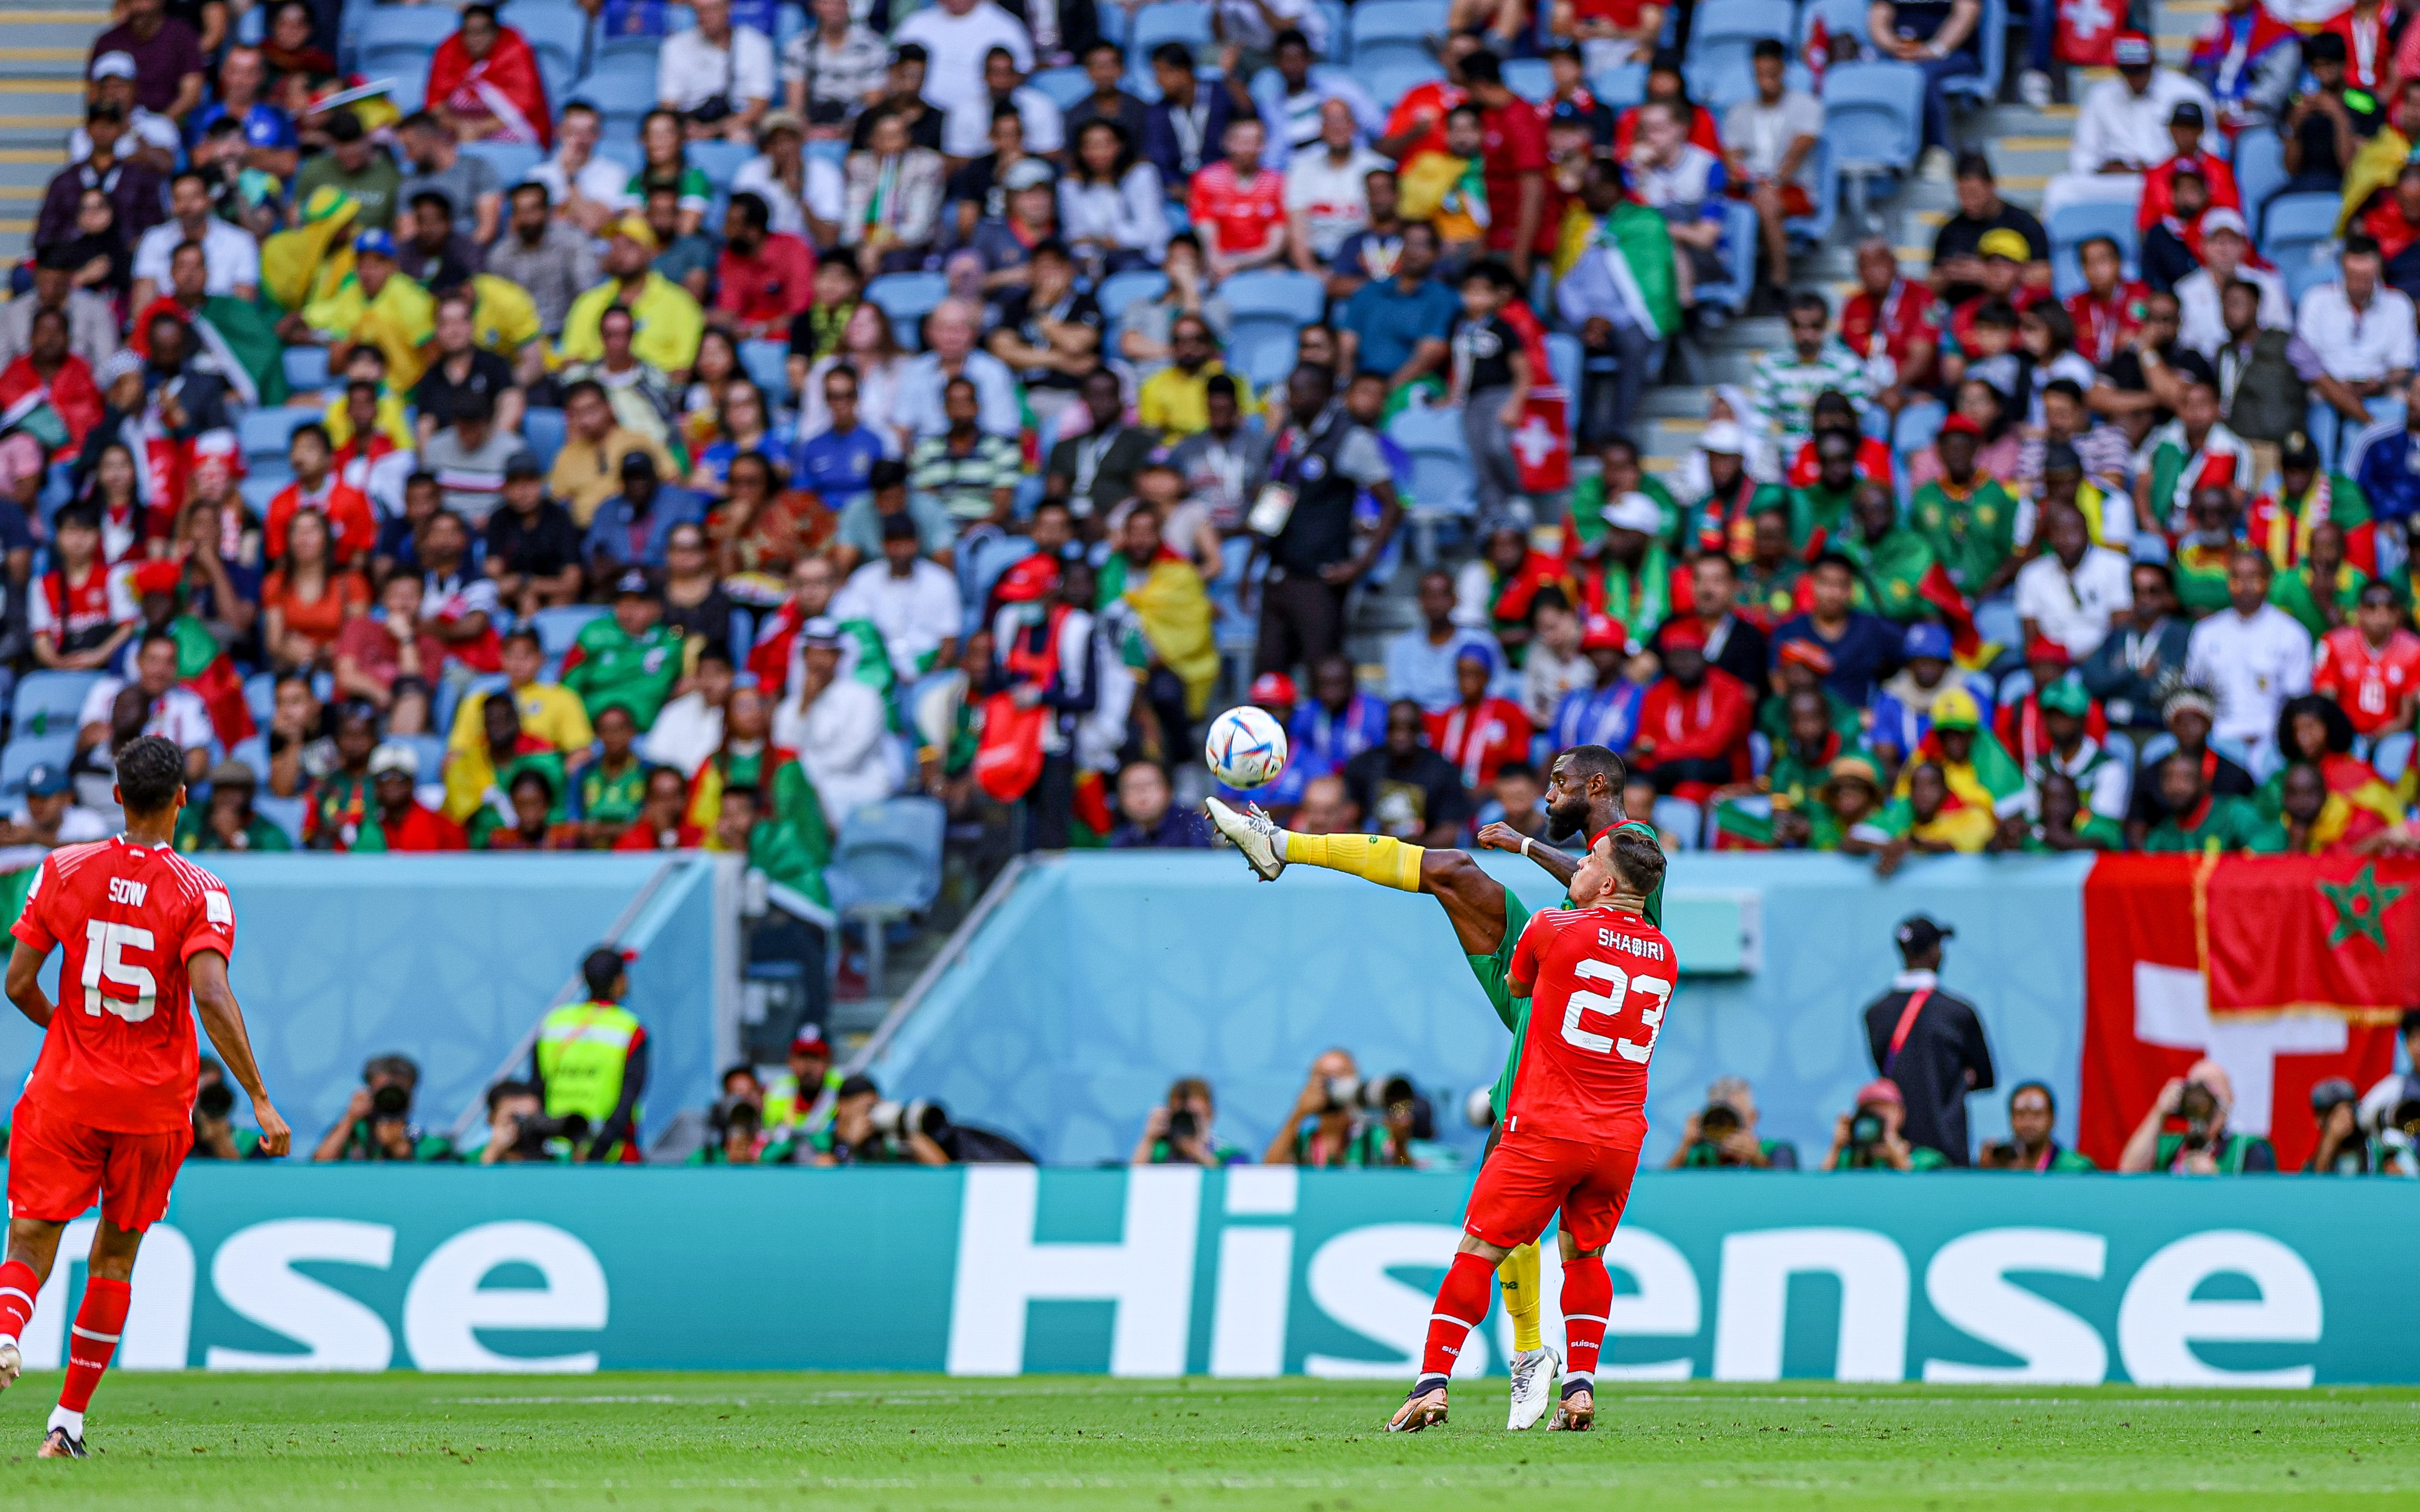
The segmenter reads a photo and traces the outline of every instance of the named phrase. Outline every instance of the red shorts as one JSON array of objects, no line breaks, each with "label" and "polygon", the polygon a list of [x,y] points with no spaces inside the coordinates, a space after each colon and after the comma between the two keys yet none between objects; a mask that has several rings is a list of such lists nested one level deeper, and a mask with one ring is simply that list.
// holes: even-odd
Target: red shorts
[{"label": "red shorts", "polygon": [[8,1193],[12,1217],[64,1223],[83,1215],[99,1197],[104,1219],[121,1230],[139,1233],[162,1218],[168,1204],[171,1188],[194,1139],[190,1129],[147,1134],[111,1132],[63,1119],[21,1100],[8,1151]]},{"label": "red shorts", "polygon": [[1484,1159],[1466,1208],[1465,1232],[1492,1245],[1509,1250],[1537,1239],[1559,1208],[1561,1227],[1584,1253],[1606,1244],[1620,1221],[1637,1165],[1638,1149],[1514,1133],[1502,1138]]}]

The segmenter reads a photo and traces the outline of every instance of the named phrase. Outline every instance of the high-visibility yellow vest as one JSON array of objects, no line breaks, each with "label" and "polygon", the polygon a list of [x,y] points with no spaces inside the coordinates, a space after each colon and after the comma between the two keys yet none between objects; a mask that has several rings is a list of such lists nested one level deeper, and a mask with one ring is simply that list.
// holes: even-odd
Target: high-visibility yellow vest
[{"label": "high-visibility yellow vest", "polygon": [[642,1028],[636,1017],[617,1004],[590,1001],[557,1007],[542,1022],[535,1056],[544,1087],[546,1115],[552,1119],[580,1113],[597,1127],[613,1114],[620,1099],[628,1049]]}]

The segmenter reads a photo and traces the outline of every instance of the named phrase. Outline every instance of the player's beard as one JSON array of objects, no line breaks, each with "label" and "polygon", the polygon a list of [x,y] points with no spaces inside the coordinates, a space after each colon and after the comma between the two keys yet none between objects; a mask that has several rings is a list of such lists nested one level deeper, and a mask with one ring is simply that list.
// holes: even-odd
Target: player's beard
[{"label": "player's beard", "polygon": [[1547,838],[1558,844],[1580,833],[1586,827],[1590,807],[1585,795],[1579,795],[1546,810]]}]

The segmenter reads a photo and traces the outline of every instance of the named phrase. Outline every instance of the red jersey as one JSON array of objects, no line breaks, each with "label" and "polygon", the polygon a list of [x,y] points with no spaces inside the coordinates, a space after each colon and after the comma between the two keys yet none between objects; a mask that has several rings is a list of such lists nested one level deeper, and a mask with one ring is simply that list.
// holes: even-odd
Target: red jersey
[{"label": "red jersey", "polygon": [[339,563],[349,563],[365,555],[374,544],[379,530],[369,503],[360,491],[342,483],[332,470],[317,493],[306,493],[298,478],[272,498],[264,526],[264,549],[272,562],[285,556],[288,526],[297,510],[307,506],[322,513],[331,528],[333,558]]},{"label": "red jersey", "polygon": [[128,573],[112,570],[95,563],[80,580],[70,580],[62,566],[40,579],[28,603],[28,628],[34,636],[50,636],[57,650],[83,651],[101,645],[116,625],[135,623],[140,614],[131,591]]},{"label": "red jersey", "polygon": [[2330,631],[2319,642],[2313,671],[2313,691],[2334,698],[2346,712],[2356,733],[2370,734],[2393,720],[2401,710],[2404,701],[2420,690],[2420,637],[2401,628],[2392,632],[2384,647],[2373,649],[2357,626],[2348,625]]},{"label": "red jersey", "polygon": [[1505,1131],[1635,1149],[1643,1143],[1649,1061],[1677,980],[1677,959],[1669,941],[1638,914],[1594,907],[1543,911],[1531,917],[1517,944],[1510,978],[1533,984],[1524,1042],[1504,1123]]},{"label": "red jersey", "polygon": [[1493,783],[1501,766],[1509,761],[1526,759],[1532,733],[1530,721],[1517,702],[1498,697],[1483,697],[1476,708],[1459,702],[1446,712],[1426,717],[1431,746],[1458,769],[1466,787],[1478,788]]},{"label": "red jersey", "polygon": [[2075,350],[2098,366],[2106,364],[2142,325],[2150,290],[2147,284],[2122,281],[2106,301],[2096,296],[2088,287],[2064,301],[2075,330]]},{"label": "red jersey", "polygon": [[[1894,457],[1890,442],[1877,438],[1861,435],[1856,459],[1857,473],[1864,479],[1887,483],[1893,480]],[[1820,478],[1820,465],[1812,438],[1804,442],[1792,457],[1786,474],[1786,482],[1790,487],[1803,488],[1814,486]]]},{"label": "red jersey", "polygon": [[[1518,223],[1523,175],[1537,174],[1543,179],[1548,166],[1544,128],[1534,109],[1517,97],[1502,108],[1482,111],[1482,169],[1490,207],[1489,246],[1500,250],[1512,248]],[[1533,251],[1552,252],[1556,245],[1560,223],[1544,215],[1545,196],[1542,192],[1540,219],[1533,239]]]},{"label": "red jersey", "polygon": [[225,884],[171,849],[134,844],[121,835],[112,840],[62,847],[45,858],[12,933],[15,938],[45,955],[55,944],[63,949],[59,996],[24,1098],[64,1119],[114,1133],[162,1134],[189,1129],[197,1079],[197,1053],[185,963],[202,950],[231,956],[235,922]]},{"label": "red jersey", "polygon": [[2138,231],[2144,232],[2174,214],[2173,183],[2178,166],[2190,161],[2200,172],[2209,190],[2209,207],[2242,210],[2242,195],[2227,162],[2205,151],[2191,159],[2173,157],[2154,167],[2145,176],[2138,208]]},{"label": "red jersey", "polygon": [[815,258],[813,250],[797,237],[776,231],[764,237],[755,256],[743,256],[726,245],[718,263],[718,290],[714,307],[747,327],[787,326],[791,317],[805,311],[812,303]]},{"label": "red jersey", "polygon": [[1282,177],[1265,168],[1256,169],[1248,180],[1240,177],[1231,162],[1222,160],[1202,168],[1192,179],[1188,207],[1189,221],[1198,228],[1206,224],[1212,228],[1212,250],[1231,255],[1253,252],[1264,247],[1285,217]]},{"label": "red jersey", "polygon": [[1424,151],[1446,152],[1445,118],[1449,113],[1467,100],[1467,91],[1444,80],[1434,80],[1413,87],[1396,103],[1386,123],[1383,134],[1390,139],[1417,130],[1421,131],[1404,150],[1397,161],[1406,162]]},{"label": "red jersey", "polygon": [[1938,348],[1940,333],[1933,320],[1934,299],[1930,289],[1900,278],[1880,299],[1861,289],[1844,303],[1840,318],[1840,334],[1844,343],[1859,357],[1870,359],[1875,354],[1874,342],[1879,335],[1882,352],[1902,366],[1898,376],[1903,383],[1921,384],[1929,378],[1932,363],[1929,356],[1921,371],[1907,371],[1903,365],[1912,347],[1921,342]]},{"label": "red jersey", "polygon": [[2360,17],[2357,8],[2344,11],[2325,23],[2319,30],[2335,33],[2345,39],[2347,53],[2345,83],[2348,87],[2376,94],[2384,93],[2387,81],[2393,76],[2395,39],[2387,34],[2397,20],[2395,6],[2383,5],[2368,18]]}]

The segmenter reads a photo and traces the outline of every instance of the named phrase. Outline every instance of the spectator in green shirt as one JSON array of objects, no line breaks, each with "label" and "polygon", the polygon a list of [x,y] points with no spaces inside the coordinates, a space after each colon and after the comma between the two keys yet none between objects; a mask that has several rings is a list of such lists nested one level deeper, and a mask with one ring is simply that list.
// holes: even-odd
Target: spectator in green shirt
[{"label": "spectator in green shirt", "polygon": [[1171,1084],[1162,1103],[1153,1108],[1130,1158],[1131,1165],[1188,1163],[1214,1168],[1249,1160],[1244,1150],[1215,1138],[1215,1102],[1209,1082],[1198,1077],[1185,1077]]},{"label": "spectator in green shirt", "polygon": [[2254,854],[2283,854],[2288,846],[2283,827],[2263,816],[2251,798],[2217,795],[2209,791],[2200,764],[2193,758],[2178,751],[2160,761],[2157,769],[2158,791],[2167,815],[2150,831],[2143,848],[2156,853],[2244,852]]},{"label": "spectator in green shirt", "polygon": [[1905,1113],[1904,1101],[1898,1086],[1887,1078],[1876,1078],[1858,1091],[1855,1111],[1841,1115],[1836,1124],[1835,1138],[1823,1167],[1825,1171],[1864,1170],[1924,1171],[1944,1168],[1949,1164],[1946,1155],[1928,1147],[1911,1145],[1900,1134]]},{"label": "spectator in green shirt", "polygon": [[1911,502],[1910,518],[1969,601],[1978,603],[2007,587],[2023,563],[2014,547],[2015,502],[1996,481],[1977,471],[1977,457],[1981,445],[1981,429],[1965,415],[1951,415],[1934,443],[1943,464],[1943,475],[1917,489]]},{"label": "spectator in green shirt", "polygon": [[1706,1108],[1690,1115],[1666,1168],[1798,1169],[1796,1147],[1788,1141],[1761,1138],[1757,1130],[1758,1110],[1750,1084],[1744,1077],[1727,1076],[1716,1079],[1708,1088]]},{"label": "spectator in green shirt", "polygon": [[649,769],[632,748],[639,728],[628,707],[614,702],[597,710],[593,719],[601,748],[600,755],[579,774],[581,808],[588,845],[595,848],[612,848],[639,816],[645,803]]},{"label": "spectator in green shirt", "polygon": [[622,706],[642,730],[651,724],[681,675],[684,663],[680,633],[661,625],[661,595],[644,568],[632,566],[616,580],[613,614],[585,625],[566,659],[561,684],[578,695],[594,721],[608,703]]},{"label": "spectator in green shirt", "polygon": [[[2231,1078],[2215,1060],[2204,1059],[2192,1066],[2184,1077],[2168,1081],[2124,1147],[2118,1164],[2119,1172],[2198,1175],[2273,1173],[2277,1169],[2273,1149],[2265,1137],[2231,1132],[2226,1126],[2233,1103]],[[2172,1119],[2182,1123],[2180,1132],[2166,1127]]]},{"label": "spectator in green shirt", "polygon": [[250,767],[240,762],[223,761],[209,770],[210,795],[206,809],[188,804],[180,811],[175,834],[175,849],[183,854],[212,851],[286,852],[294,849],[290,837],[277,825],[254,813],[253,805],[257,778]]},{"label": "spectator in green shirt", "polygon": [[2007,1141],[1985,1141],[1977,1164],[1979,1168],[2056,1173],[2089,1172],[2098,1168],[2088,1157],[2058,1145],[2054,1136],[2055,1103],[2052,1089],[2040,1081],[2024,1081],[2011,1090],[2009,1106],[2010,1138]]},{"label": "spectator in green shirt", "polygon": [[416,1062],[402,1055],[381,1055],[365,1064],[361,1087],[354,1090],[347,1109],[313,1152],[313,1162],[374,1161],[436,1162],[455,1159],[451,1144],[442,1135],[426,1133],[410,1119],[419,1073]]}]

